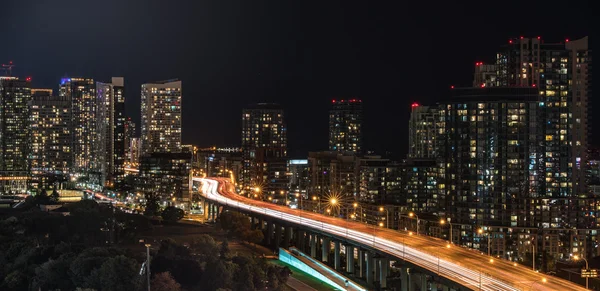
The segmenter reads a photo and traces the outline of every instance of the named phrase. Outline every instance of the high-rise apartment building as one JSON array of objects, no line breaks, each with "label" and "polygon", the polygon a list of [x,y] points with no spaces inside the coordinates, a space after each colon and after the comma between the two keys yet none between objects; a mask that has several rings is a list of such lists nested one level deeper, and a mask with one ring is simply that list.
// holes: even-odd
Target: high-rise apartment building
[{"label": "high-rise apartment building", "polygon": [[[91,173],[97,173],[99,168],[95,160],[95,142],[97,138],[97,108],[95,84],[93,79],[85,78],[62,78],[59,89],[59,96],[71,101],[71,116],[72,151],[73,155],[72,172],[76,177],[85,176]],[[100,181],[94,181],[94,183],[100,183]]]},{"label": "high-rise apartment building", "polygon": [[329,114],[329,151],[349,152],[357,154],[361,153],[363,149],[362,126],[363,119],[362,104],[362,100],[358,99],[352,99],[348,100],[332,100],[332,107]]},{"label": "high-rise apartment building", "polygon": [[96,82],[97,104],[97,137],[95,141],[95,158],[101,174],[101,184],[111,186],[121,181],[124,176],[125,146],[125,123],[124,106],[125,102],[124,91],[124,78],[120,77],[113,77],[111,83]]},{"label": "high-rise apartment building", "polygon": [[[567,40],[562,43],[544,43],[541,38],[522,38],[516,39],[511,39],[497,55],[498,82],[502,86],[535,86],[540,89],[543,126],[546,144],[542,161],[546,166],[543,174],[546,178],[544,182],[546,195],[555,199],[560,199],[565,205],[571,203],[570,199],[575,198],[582,194],[586,193],[584,164],[586,164],[586,152],[588,144],[588,123],[587,119],[588,96],[591,90],[591,53],[588,49],[588,37],[571,41]],[[579,223],[571,219],[560,227],[575,227]]]},{"label": "high-rise apartment building", "polygon": [[[445,182],[446,210],[453,223],[477,227],[490,226],[517,227],[549,225],[556,225],[556,219],[564,215],[555,200],[545,199],[542,186],[545,177],[539,175],[541,169],[547,166],[543,163],[543,122],[539,121],[543,114],[543,110],[539,105],[540,96],[537,88],[516,87],[506,88],[469,88],[452,90],[452,99],[441,105],[445,113]],[[472,230],[463,232],[465,242],[473,234]]]},{"label": "high-rise apartment building", "polygon": [[30,78],[22,79],[15,77],[0,77],[0,176],[1,180],[0,189],[0,193],[17,192],[24,193],[27,189],[26,182],[29,176],[30,166],[29,160],[30,142],[30,135],[29,116],[30,112],[29,105],[31,98],[31,93]]},{"label": "high-rise apartment building", "polygon": [[481,88],[486,87],[494,87],[499,85],[497,74],[498,74],[497,70],[497,66],[494,64],[485,64],[482,62],[477,62],[475,65],[475,69],[473,85],[474,88],[481,87]]},{"label": "high-rise apartment building", "polygon": [[136,131],[137,131],[135,122],[129,117],[127,117],[125,122],[124,129],[124,147],[125,159],[125,163],[131,163],[131,147],[132,139],[137,136],[136,135]]},{"label": "high-rise apartment building", "polygon": [[260,103],[243,110],[242,117],[242,134],[243,168],[242,174],[243,178],[243,184],[246,189],[252,189],[265,200],[269,198],[282,201],[283,195],[287,195],[288,179],[286,175],[287,167],[287,133],[283,110],[278,104]]},{"label": "high-rise apartment building", "polygon": [[71,100],[64,96],[52,96],[52,89],[32,89],[32,99],[30,108],[31,134],[31,172],[33,181],[32,186],[33,189],[46,188],[52,186],[53,182],[61,181],[67,178],[70,172],[73,160],[72,155],[71,110]]},{"label": "high-rise apartment building", "polygon": [[182,82],[178,80],[168,80],[145,84],[141,85],[141,138],[142,154],[147,154],[157,152],[172,152],[176,153],[181,151],[181,134],[182,124],[181,115],[182,109],[181,105],[182,99]]},{"label": "high-rise apartment building", "polygon": [[440,116],[440,111],[438,107],[422,106],[416,102],[411,105],[411,113],[409,123],[409,149],[408,158],[436,158],[441,156],[442,144],[443,140],[440,138],[444,131],[443,121]]}]

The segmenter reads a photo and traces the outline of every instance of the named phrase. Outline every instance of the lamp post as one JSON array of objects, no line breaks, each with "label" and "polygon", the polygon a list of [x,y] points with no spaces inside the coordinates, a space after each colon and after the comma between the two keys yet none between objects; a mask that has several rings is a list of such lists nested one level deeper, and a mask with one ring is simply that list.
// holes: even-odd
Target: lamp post
[{"label": "lamp post", "polygon": [[441,225],[443,225],[447,222],[448,222],[450,231],[449,238],[450,244],[454,243],[453,242],[453,238],[452,235],[453,237],[452,225],[449,219],[443,220],[445,219],[441,219],[440,222]]},{"label": "lamp post", "polygon": [[302,202],[302,195],[300,193],[296,193],[296,197],[299,199],[300,203],[300,207],[301,211],[303,209]]},{"label": "lamp post", "polygon": [[151,291],[150,282],[150,252],[149,247],[150,249],[151,244],[145,244],[145,245],[147,249],[147,256],[146,265],[147,281],[147,285],[148,291]]},{"label": "lamp post", "polygon": [[319,214],[321,212],[320,203],[320,199],[319,201],[317,196],[313,196],[312,199],[313,201],[317,201],[317,210]]},{"label": "lamp post", "polygon": [[386,214],[386,228],[389,228],[389,211],[385,208],[383,206],[379,208],[379,211],[382,212],[385,210]]},{"label": "lamp post", "polygon": [[332,213],[335,217],[335,208],[337,207],[338,201],[336,198],[332,198],[329,200],[330,208],[332,208]]},{"label": "lamp post", "polygon": [[[587,260],[582,256],[583,257],[579,257],[578,255],[577,255],[573,256],[574,261],[575,260],[577,260],[581,259],[585,261],[586,266],[586,270],[590,269],[589,268],[589,265]],[[589,284],[588,279],[590,278],[586,277],[586,289],[589,289]]]},{"label": "lamp post", "polygon": [[356,212],[356,208],[360,208],[360,221],[363,222],[363,211],[362,206],[360,206],[356,201],[355,203],[354,201],[353,206],[355,210],[355,214]]},{"label": "lamp post", "polygon": [[280,194],[284,196],[284,202],[285,204],[283,205],[287,206],[288,204],[288,198],[284,190],[282,190],[281,189]]},{"label": "lamp post", "polygon": [[484,233],[483,229],[480,228],[478,231],[478,233],[486,236],[487,240],[487,251],[489,257],[491,254],[490,241],[491,243],[489,232],[486,232]]},{"label": "lamp post", "polygon": [[416,217],[416,233],[418,236],[419,232],[419,223],[420,221],[418,217],[415,213],[411,212],[409,213],[409,217],[414,217],[412,216]]}]

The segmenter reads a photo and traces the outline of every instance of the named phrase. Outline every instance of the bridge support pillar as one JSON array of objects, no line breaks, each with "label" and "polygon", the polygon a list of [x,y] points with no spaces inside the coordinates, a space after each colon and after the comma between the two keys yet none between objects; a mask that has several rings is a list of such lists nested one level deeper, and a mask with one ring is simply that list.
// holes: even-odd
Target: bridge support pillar
[{"label": "bridge support pillar", "polygon": [[267,221],[267,224],[265,236],[265,241],[266,245],[271,245],[272,238],[273,232],[273,223],[269,221]]},{"label": "bridge support pillar", "polygon": [[358,254],[358,277],[360,278],[364,278],[365,268],[365,251],[361,249],[359,249]]},{"label": "bridge support pillar", "polygon": [[427,275],[422,273],[420,275],[421,281],[421,285],[420,287],[421,291],[428,291],[428,286]]},{"label": "bridge support pillar", "polygon": [[312,258],[316,258],[317,256],[317,238],[316,234],[311,234],[310,237],[310,255]]},{"label": "bridge support pillar", "polygon": [[326,237],[323,237],[322,240],[322,261],[324,262],[328,262],[328,259],[330,251],[330,239]]},{"label": "bridge support pillar", "polygon": [[254,230],[256,229],[256,223],[255,218],[254,216],[250,216],[251,229]]},{"label": "bridge support pillar", "polygon": [[203,217],[207,222],[209,218],[209,204],[205,198],[203,201]]},{"label": "bridge support pillar", "polygon": [[[402,267],[401,270],[401,291],[409,291],[409,286],[412,286],[412,284],[410,284],[410,278],[409,269],[406,267]],[[410,289],[413,290],[413,288]]]},{"label": "bridge support pillar", "polygon": [[293,230],[291,226],[285,226],[284,231],[284,236],[282,244],[283,248],[288,249],[290,245],[291,239],[292,241],[292,236]]},{"label": "bridge support pillar", "polygon": [[374,279],[373,278],[374,272],[373,267],[374,269],[374,262],[373,253],[371,252],[367,252],[366,255],[366,280],[368,284],[373,284]]},{"label": "bridge support pillar", "polygon": [[381,260],[380,258],[376,258],[373,260],[374,262],[373,266],[375,271],[374,280],[378,282],[381,276],[381,270],[380,266]]},{"label": "bridge support pillar", "polygon": [[346,272],[350,274],[354,275],[354,247],[350,245],[346,245],[345,247],[346,257]]},{"label": "bridge support pillar", "polygon": [[340,249],[340,243],[339,241],[335,241],[334,244],[334,267],[336,271],[337,271],[341,270]]},{"label": "bridge support pillar", "polygon": [[305,252],[306,252],[305,247],[305,232],[302,230],[297,230],[296,233],[296,246],[300,251]]},{"label": "bridge support pillar", "polygon": [[275,234],[273,244],[275,250],[277,250],[279,249],[282,235],[282,226],[277,224],[275,224]]},{"label": "bridge support pillar", "polygon": [[437,282],[431,282],[431,291],[438,291],[438,286]]},{"label": "bridge support pillar", "polygon": [[449,291],[449,287],[445,285],[442,285],[442,291]]},{"label": "bridge support pillar", "polygon": [[389,266],[389,259],[384,257],[379,259],[379,267],[380,271],[379,272],[380,278],[379,276],[380,287],[383,288],[387,288],[387,281]]}]

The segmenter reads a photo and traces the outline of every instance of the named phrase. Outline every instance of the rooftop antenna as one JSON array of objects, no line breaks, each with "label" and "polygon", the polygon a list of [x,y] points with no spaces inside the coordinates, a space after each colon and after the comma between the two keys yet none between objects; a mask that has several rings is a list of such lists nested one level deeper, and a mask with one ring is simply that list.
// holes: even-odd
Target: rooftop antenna
[{"label": "rooftop antenna", "polygon": [[12,76],[12,69],[14,66],[12,61],[9,61],[9,64],[2,64],[2,68],[4,69],[7,74],[7,76]]}]

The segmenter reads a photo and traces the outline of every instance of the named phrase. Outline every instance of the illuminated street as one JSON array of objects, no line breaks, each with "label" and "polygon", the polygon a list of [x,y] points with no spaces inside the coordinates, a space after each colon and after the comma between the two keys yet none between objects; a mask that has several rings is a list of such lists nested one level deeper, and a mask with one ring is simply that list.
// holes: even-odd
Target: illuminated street
[{"label": "illuminated street", "polygon": [[203,182],[202,189],[203,194],[207,199],[215,201],[234,209],[238,208],[274,217],[278,219],[288,221],[338,236],[343,237],[358,244],[371,246],[381,252],[386,253],[398,258],[402,258],[414,264],[475,290],[586,290],[586,289],[565,280],[537,273],[523,266],[515,265],[511,262],[499,259],[493,259],[477,251],[455,246],[449,246],[447,242],[433,237],[412,235],[407,232],[401,232],[322,215],[316,213],[299,210],[247,198],[236,194],[232,185],[227,179],[219,178],[193,178],[197,182]]}]

